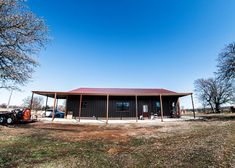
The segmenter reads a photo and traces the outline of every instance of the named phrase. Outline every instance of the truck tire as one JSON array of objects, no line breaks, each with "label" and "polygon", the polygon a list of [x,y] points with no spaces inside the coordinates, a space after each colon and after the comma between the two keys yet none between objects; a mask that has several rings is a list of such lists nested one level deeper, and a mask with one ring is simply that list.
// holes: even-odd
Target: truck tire
[{"label": "truck tire", "polygon": [[0,116],[0,124],[3,124],[5,120],[6,119],[2,116]]},{"label": "truck tire", "polygon": [[12,116],[7,117],[7,121],[6,119],[7,123],[8,124],[13,124],[14,120]]}]

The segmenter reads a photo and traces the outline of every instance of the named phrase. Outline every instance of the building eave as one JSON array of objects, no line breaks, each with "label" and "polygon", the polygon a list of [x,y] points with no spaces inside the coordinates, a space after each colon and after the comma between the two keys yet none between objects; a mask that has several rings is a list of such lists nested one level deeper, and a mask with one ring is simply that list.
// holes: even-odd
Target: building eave
[{"label": "building eave", "polygon": [[132,94],[128,94],[106,93],[83,93],[69,92],[53,91],[31,91],[35,94],[41,95],[43,96],[54,97],[55,93],[56,94],[58,98],[66,98],[67,96],[76,95],[80,95],[97,96],[107,96],[105,95],[114,96],[161,96],[159,95],[166,96],[175,96],[180,97],[187,96],[192,94],[191,92],[181,93],[152,93],[144,94],[140,93]]}]

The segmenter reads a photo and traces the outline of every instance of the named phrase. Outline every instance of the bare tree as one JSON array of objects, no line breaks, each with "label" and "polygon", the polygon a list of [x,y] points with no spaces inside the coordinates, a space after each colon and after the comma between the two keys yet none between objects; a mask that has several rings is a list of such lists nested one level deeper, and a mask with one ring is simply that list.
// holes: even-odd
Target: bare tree
[{"label": "bare tree", "polygon": [[220,78],[228,80],[233,79],[231,80],[235,79],[235,43],[233,42],[225,47],[221,53],[219,54],[217,67],[218,69],[217,75],[218,74]]},{"label": "bare tree", "polygon": [[1,105],[0,103],[0,108],[5,108],[3,109],[7,108],[7,104],[6,103],[2,103]]},{"label": "bare tree", "polygon": [[229,80],[224,80],[217,78],[209,78],[207,79],[199,79],[194,82],[195,88],[196,95],[198,96],[199,102],[200,100],[202,104],[208,103],[205,105],[210,106],[210,107],[213,112],[220,112],[220,109],[221,105],[228,103],[231,103],[233,99],[233,91],[232,82]]},{"label": "bare tree", "polygon": [[[33,99],[32,106],[32,110],[33,110],[37,111],[42,109],[43,105],[43,98],[41,97],[34,97]],[[28,107],[29,109],[31,102],[31,97],[30,96],[26,97],[23,101],[23,105],[24,107]]]},{"label": "bare tree", "polygon": [[27,83],[32,76],[35,67],[38,66],[38,62],[35,59],[36,54],[44,47],[48,39],[47,36],[47,29],[42,18],[39,18],[34,15],[25,4],[25,2],[21,0],[0,0],[0,88],[18,88],[19,85],[23,85]]}]

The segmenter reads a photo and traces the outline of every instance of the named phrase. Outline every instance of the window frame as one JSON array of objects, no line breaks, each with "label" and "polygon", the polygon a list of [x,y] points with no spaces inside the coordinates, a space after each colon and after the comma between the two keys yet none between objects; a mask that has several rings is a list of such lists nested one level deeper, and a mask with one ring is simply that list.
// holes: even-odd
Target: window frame
[{"label": "window frame", "polygon": [[[116,104],[116,112],[130,112],[130,102],[128,101],[117,101]],[[118,104],[121,104],[121,110],[119,109]]]}]

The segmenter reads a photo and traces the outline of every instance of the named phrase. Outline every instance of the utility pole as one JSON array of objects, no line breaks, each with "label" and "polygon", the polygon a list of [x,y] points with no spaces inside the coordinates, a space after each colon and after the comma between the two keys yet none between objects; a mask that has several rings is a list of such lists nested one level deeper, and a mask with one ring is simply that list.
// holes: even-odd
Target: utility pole
[{"label": "utility pole", "polygon": [[12,89],[10,94],[7,106],[7,112],[9,109],[9,107],[12,95],[13,91],[13,89]]}]

